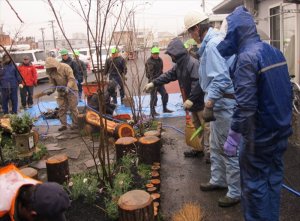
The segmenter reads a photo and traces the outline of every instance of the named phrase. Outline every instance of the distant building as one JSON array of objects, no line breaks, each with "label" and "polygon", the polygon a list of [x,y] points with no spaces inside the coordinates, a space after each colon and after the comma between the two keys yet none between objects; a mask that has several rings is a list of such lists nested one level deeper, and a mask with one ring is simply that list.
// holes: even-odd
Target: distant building
[{"label": "distant building", "polygon": [[137,46],[142,49],[145,48],[149,48],[153,46],[154,35],[153,34],[151,30],[149,29],[139,29],[137,32]]},{"label": "distant building", "polygon": [[172,39],[176,37],[175,35],[169,32],[158,32],[157,35],[158,46],[163,49],[167,47],[167,46],[170,42]]},{"label": "distant building", "polygon": [[112,43],[115,45],[123,46],[125,50],[125,51],[130,52],[137,50],[137,38],[135,33],[133,32],[135,31],[114,31],[112,35]]},{"label": "distant building", "polygon": [[[71,38],[73,39],[68,39],[73,49],[86,48],[88,47],[88,42],[86,38]],[[56,48],[58,49],[67,48],[65,49],[70,49],[69,45],[66,39],[56,39]],[[45,44],[45,50],[48,51],[49,51],[55,48],[54,45],[54,41],[52,40],[45,40],[44,42]],[[43,49],[43,41],[39,39],[38,44],[38,48]]]},{"label": "distant building", "polygon": [[3,25],[0,25],[0,44],[3,45],[11,45],[12,41],[9,35],[5,34],[3,31]]}]

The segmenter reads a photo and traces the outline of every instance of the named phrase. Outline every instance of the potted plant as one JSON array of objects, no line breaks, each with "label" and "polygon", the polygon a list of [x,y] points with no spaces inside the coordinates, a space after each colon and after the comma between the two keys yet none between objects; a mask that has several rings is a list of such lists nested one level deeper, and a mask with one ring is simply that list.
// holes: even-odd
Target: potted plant
[{"label": "potted plant", "polygon": [[22,116],[16,115],[10,115],[10,122],[13,136],[16,147],[21,154],[31,154],[34,150],[35,144],[34,140],[33,131],[31,130],[34,122],[34,120],[28,113],[24,113]]}]

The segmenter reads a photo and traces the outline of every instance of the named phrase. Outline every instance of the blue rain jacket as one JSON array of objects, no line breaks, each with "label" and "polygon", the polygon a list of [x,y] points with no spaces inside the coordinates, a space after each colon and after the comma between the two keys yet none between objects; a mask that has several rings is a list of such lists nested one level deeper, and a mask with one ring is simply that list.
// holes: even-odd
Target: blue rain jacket
[{"label": "blue rain jacket", "polygon": [[216,47],[224,38],[224,34],[217,30],[210,27],[199,49],[198,53],[200,57],[199,76],[200,85],[202,89],[205,93],[205,102],[208,100],[213,100],[215,103],[214,107],[214,111],[222,110],[227,109],[232,109],[236,103],[234,99],[223,98],[223,94],[234,94],[234,89],[232,81],[229,74],[229,67],[232,63],[232,59],[224,59],[220,54]]},{"label": "blue rain jacket", "polygon": [[255,145],[271,145],[280,139],[288,137],[292,132],[291,126],[292,108],[292,93],[290,80],[286,61],[282,53],[277,49],[266,43],[261,41],[257,33],[256,26],[250,13],[243,7],[238,7],[231,15],[227,17],[228,30],[225,39],[219,44],[217,48],[222,56],[225,57],[235,54],[237,56],[231,70],[231,76],[234,82],[235,94],[237,105],[232,119],[231,130],[248,135],[252,140],[254,136]]},{"label": "blue rain jacket", "polygon": [[4,67],[0,69],[0,87],[5,88],[17,88],[20,83],[22,83],[22,79],[20,76],[20,75],[12,62],[9,63],[2,66]]}]

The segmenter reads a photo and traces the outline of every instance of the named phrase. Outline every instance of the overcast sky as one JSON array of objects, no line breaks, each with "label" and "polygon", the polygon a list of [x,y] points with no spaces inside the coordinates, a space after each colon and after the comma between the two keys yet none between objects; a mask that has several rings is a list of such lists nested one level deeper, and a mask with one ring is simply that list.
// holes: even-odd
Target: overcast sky
[{"label": "overcast sky", "polygon": [[[202,6],[202,0],[127,0],[127,4],[135,4],[135,23],[138,28],[145,28],[153,30],[155,32],[167,31],[176,34],[182,31],[184,26],[183,21],[184,16],[188,11],[193,10],[203,11]],[[5,0],[0,0],[0,24],[4,25],[4,31],[11,35],[15,34],[20,28],[22,36],[34,36],[38,40],[42,38],[41,32],[40,28],[45,28],[44,32],[46,39],[52,39],[52,31],[49,20],[55,20],[54,16],[46,0],[8,0],[17,12],[20,17],[25,23],[21,26],[20,22]],[[59,12],[63,20],[64,27],[68,35],[70,36],[74,33],[85,33],[86,27],[79,15],[66,6],[66,2],[71,0],[54,0],[55,6]],[[209,13],[214,6],[223,1],[221,0],[205,0],[205,10]],[[55,29],[57,33],[60,33],[58,26],[55,23]]]}]

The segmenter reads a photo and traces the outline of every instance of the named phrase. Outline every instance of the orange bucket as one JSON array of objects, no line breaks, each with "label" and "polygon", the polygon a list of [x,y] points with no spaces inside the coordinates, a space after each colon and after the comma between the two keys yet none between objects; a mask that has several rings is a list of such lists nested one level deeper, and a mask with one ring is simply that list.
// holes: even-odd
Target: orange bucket
[{"label": "orange bucket", "polygon": [[[82,88],[84,93],[86,96],[90,96],[98,91],[99,87],[98,88],[99,84],[96,82],[83,82],[82,84]],[[105,81],[100,83],[100,88],[103,84],[104,86],[104,90],[108,89],[107,88],[108,82]]]}]

